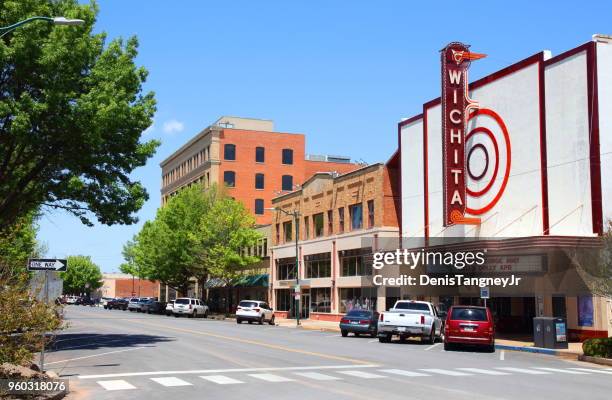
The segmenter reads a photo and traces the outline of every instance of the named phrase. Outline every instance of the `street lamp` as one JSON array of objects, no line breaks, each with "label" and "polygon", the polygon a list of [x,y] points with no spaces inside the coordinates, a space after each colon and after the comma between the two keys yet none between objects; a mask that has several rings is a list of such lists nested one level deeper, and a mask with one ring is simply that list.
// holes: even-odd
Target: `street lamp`
[{"label": "street lamp", "polygon": [[52,23],[56,25],[81,25],[86,21],[79,19],[70,19],[63,17],[49,17],[35,16],[8,26],[4,27],[0,27],[0,38],[19,27],[34,21],[43,20]]},{"label": "street lamp", "polygon": [[301,291],[299,277],[299,252],[298,248],[299,234],[299,226],[298,228],[299,215],[300,215],[298,210],[294,210],[290,212],[278,207],[274,207],[272,208],[264,208],[267,210],[276,211],[280,211],[289,216],[292,216],[293,218],[295,229],[295,252],[296,274],[296,294],[298,289],[300,292],[300,297],[296,301],[296,323],[299,327],[300,323],[300,311]]}]

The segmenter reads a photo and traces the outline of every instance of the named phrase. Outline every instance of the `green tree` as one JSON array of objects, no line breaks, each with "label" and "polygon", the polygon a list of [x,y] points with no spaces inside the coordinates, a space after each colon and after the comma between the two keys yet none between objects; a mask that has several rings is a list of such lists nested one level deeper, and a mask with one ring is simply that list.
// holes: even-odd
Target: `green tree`
[{"label": "green tree", "polygon": [[65,294],[78,294],[85,293],[89,295],[94,291],[102,286],[102,274],[98,265],[93,262],[89,256],[76,255],[78,256],[69,256],[67,260],[68,264],[67,271],[60,273],[60,276],[63,280],[63,289]]},{"label": "green tree", "polygon": [[0,26],[6,26],[34,15],[53,16],[61,15],[85,20],[82,26],[57,26],[39,21],[25,25],[0,39],[0,230],[10,229],[20,218],[42,207],[62,209],[80,218],[83,223],[91,225],[93,216],[102,224],[130,224],[136,221],[135,213],[149,197],[142,185],[130,178],[130,172],[143,165],[154,153],[159,143],[155,140],[140,142],[142,132],[151,124],[155,109],[154,93],[143,94],[142,87],[148,71],[135,65],[138,43],[134,36],[127,40],[117,39],[107,42],[105,33],[93,33],[98,8],[95,2],[80,6],[77,0],[5,0],[0,3]]}]

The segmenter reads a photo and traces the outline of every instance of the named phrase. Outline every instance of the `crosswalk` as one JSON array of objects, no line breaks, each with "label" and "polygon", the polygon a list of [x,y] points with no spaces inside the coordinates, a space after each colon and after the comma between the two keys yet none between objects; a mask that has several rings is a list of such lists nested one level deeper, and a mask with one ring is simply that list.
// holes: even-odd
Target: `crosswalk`
[{"label": "crosswalk", "polygon": [[612,376],[612,368],[560,368],[538,367],[523,368],[513,367],[500,367],[484,369],[467,367],[450,369],[428,368],[410,370],[400,369],[383,369],[353,370],[347,369],[343,370],[307,371],[302,371],[278,373],[236,373],[225,375],[214,374],[181,376],[182,378],[172,376],[152,377],[138,382],[129,382],[123,379],[101,380],[95,382],[106,391],[132,390],[142,388],[152,383],[158,387],[185,387],[203,384],[230,385],[237,385],[258,382],[278,383],[304,380],[319,381],[338,381],[350,379],[365,380],[403,377],[408,378],[447,377],[497,376],[518,375],[551,375],[555,374]]}]

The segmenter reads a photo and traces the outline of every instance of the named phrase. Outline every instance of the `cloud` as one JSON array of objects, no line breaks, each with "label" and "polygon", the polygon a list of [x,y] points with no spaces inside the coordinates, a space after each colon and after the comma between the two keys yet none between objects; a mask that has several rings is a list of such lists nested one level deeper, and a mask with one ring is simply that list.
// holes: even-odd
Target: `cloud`
[{"label": "cloud", "polygon": [[173,134],[182,132],[184,129],[184,124],[181,122],[173,119],[168,121],[164,122],[163,127],[163,132],[167,134]]}]

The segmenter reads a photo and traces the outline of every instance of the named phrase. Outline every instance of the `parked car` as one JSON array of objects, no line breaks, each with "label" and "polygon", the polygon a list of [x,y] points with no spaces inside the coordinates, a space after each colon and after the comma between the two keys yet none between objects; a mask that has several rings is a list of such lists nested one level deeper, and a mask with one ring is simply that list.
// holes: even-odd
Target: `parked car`
[{"label": "parked car", "polygon": [[126,310],[128,305],[129,299],[123,298],[117,298],[107,302],[107,309],[116,309],[125,311]]},{"label": "parked car", "polygon": [[208,315],[208,306],[198,299],[192,298],[177,298],[174,303],[173,312],[174,316],[178,317],[182,315],[186,315],[189,317],[194,317],[203,316],[205,319]]},{"label": "parked car", "polygon": [[383,343],[390,342],[393,334],[399,335],[401,341],[410,336],[417,336],[429,343],[434,344],[437,338],[441,338],[443,334],[442,320],[439,316],[435,307],[431,302],[408,300],[400,300],[395,303],[394,307],[387,311],[380,314],[378,322],[378,333],[379,341]]},{"label": "parked car", "polygon": [[355,309],[348,312],[340,321],[340,325],[341,335],[344,337],[348,336],[348,333],[352,333],[356,336],[362,334],[366,334],[376,338],[377,334],[377,326],[379,314],[376,311]]},{"label": "parked car", "polygon": [[243,321],[247,321],[250,325],[256,320],[260,325],[267,321],[270,325],[274,325],[275,317],[272,309],[265,301],[247,300],[239,301],[236,311],[236,320],[239,325]]},{"label": "parked car", "polygon": [[64,299],[65,304],[76,304],[78,299],[78,297],[76,296],[66,296]]},{"label": "parked car", "polygon": [[142,303],[140,302],[140,298],[130,298],[127,306],[127,310],[132,312],[137,311],[135,312],[140,312],[141,307]]},{"label": "parked car", "polygon": [[100,300],[99,304],[105,309],[109,308],[108,307],[108,302],[115,299],[108,297],[102,297]]},{"label": "parked car", "polygon": [[173,309],[175,300],[171,300],[169,301],[168,301],[165,308],[165,312],[166,316],[174,315],[173,314]]},{"label": "parked car", "polygon": [[154,299],[145,299],[141,304],[141,312],[150,314],[153,313],[160,313],[165,310],[166,305],[164,302],[160,302]]},{"label": "parked car", "polygon": [[495,329],[493,317],[490,308],[474,306],[452,306],[448,312],[445,325],[444,346],[444,350],[450,350],[454,345],[461,344],[485,346],[488,351],[494,352],[495,348]]}]

